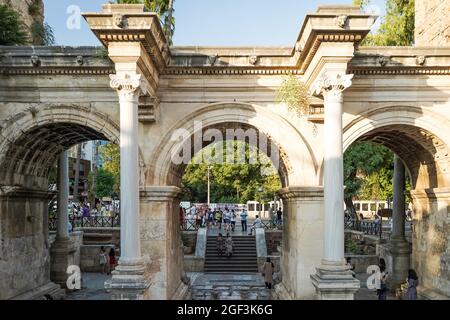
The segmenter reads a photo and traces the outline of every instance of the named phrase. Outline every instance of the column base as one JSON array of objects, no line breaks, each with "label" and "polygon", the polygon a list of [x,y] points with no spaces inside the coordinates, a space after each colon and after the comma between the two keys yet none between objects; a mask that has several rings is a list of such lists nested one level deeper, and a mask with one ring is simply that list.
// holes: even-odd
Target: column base
[{"label": "column base", "polygon": [[145,273],[145,266],[143,260],[139,259],[126,261],[121,261],[119,258],[119,263],[116,269],[112,273],[112,279],[105,282],[105,289],[110,290],[112,299],[115,300],[145,300],[149,299],[148,290],[150,286],[150,283],[147,279]]},{"label": "column base", "polygon": [[316,268],[316,274],[312,275],[311,276],[312,283],[316,290],[316,298],[319,300],[354,300],[354,294],[360,289],[360,281],[352,277],[352,273],[348,266],[345,265],[344,261],[340,262],[324,261],[323,259],[321,267]]},{"label": "column base", "polygon": [[391,256],[387,258],[388,263],[391,262],[391,266],[388,265],[387,267],[390,273],[389,280],[389,289],[393,292],[403,284],[404,284],[408,275],[408,271],[410,267],[410,261],[411,249],[410,245],[404,238],[400,239],[391,238],[390,242],[386,246],[387,250],[387,254]]},{"label": "column base", "polygon": [[51,262],[50,277],[53,282],[57,284],[61,285],[62,288],[67,288],[67,280],[70,275],[67,272],[68,267],[74,264],[74,254],[76,250],[75,243],[69,238],[57,238],[50,248]]}]

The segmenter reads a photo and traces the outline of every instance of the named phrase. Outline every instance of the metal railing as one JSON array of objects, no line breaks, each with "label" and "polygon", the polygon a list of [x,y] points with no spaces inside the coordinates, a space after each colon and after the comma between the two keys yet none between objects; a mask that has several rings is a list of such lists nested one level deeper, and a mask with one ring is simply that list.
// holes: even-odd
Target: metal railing
[{"label": "metal railing", "polygon": [[[81,217],[77,217],[69,214],[69,221],[73,228],[109,228],[120,227],[120,216],[118,215],[113,217],[107,216],[101,216]],[[49,217],[48,225],[50,231],[56,231],[57,227],[57,217]]]},{"label": "metal railing", "polygon": [[[182,231],[196,231],[201,227],[198,223],[197,225],[197,220],[195,219],[185,219],[181,225],[180,227]],[[276,229],[281,230],[283,226],[283,222],[277,223],[276,221],[272,220],[261,220],[261,225],[264,229],[269,230],[271,230]],[[248,221],[248,227],[252,226],[252,221]],[[240,225],[240,221],[237,221],[236,224],[238,226]],[[205,226],[204,223],[202,226]]]},{"label": "metal railing", "polygon": [[362,232],[365,234],[372,235],[381,235],[382,230],[381,227],[381,223],[376,221],[367,221],[351,219],[347,219],[345,223],[346,228],[349,229]]}]

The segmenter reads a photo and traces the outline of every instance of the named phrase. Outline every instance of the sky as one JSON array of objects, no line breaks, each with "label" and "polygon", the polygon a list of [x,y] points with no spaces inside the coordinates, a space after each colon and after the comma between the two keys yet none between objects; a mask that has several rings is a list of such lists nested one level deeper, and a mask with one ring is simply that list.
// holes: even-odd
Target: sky
[{"label": "sky", "polygon": [[[175,32],[173,40],[174,45],[229,46],[293,46],[297,37],[306,14],[315,12],[319,5],[334,4],[351,4],[351,0],[256,0],[175,0]],[[100,12],[102,4],[107,3],[109,0],[44,0],[46,21],[53,28],[57,45],[76,46],[85,46],[100,45],[79,13],[83,12]],[[372,0],[370,10],[382,16],[385,12],[385,0]]]}]

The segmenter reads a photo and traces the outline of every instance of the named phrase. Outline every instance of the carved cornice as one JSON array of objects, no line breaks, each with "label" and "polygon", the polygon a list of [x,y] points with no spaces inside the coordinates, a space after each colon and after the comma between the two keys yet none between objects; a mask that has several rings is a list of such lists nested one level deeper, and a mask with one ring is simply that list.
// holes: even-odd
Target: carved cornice
[{"label": "carved cornice", "polygon": [[354,74],[358,76],[371,75],[450,75],[450,66],[444,66],[440,67],[349,67],[347,72]]},{"label": "carved cornice", "polygon": [[315,55],[318,50],[321,43],[324,42],[348,42],[359,43],[363,39],[367,32],[365,31],[355,31],[351,32],[345,31],[333,31],[333,33],[322,33],[312,32],[310,38],[301,52],[297,61],[297,67],[299,67],[301,73],[304,73],[310,64]]},{"label": "carved cornice", "polygon": [[110,67],[59,67],[57,66],[53,67],[49,66],[47,67],[8,67],[0,68],[0,74],[7,76],[12,75],[107,75],[115,73],[115,69]]},{"label": "carved cornice", "polygon": [[284,75],[289,74],[302,75],[301,71],[297,68],[293,67],[281,67],[279,68],[275,67],[271,68],[233,67],[170,67],[165,70],[165,75]]}]

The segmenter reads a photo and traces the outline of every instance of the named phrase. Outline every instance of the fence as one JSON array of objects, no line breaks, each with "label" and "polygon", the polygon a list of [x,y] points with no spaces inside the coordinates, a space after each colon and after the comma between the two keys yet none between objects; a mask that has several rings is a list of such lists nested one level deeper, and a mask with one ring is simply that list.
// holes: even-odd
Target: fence
[{"label": "fence", "polygon": [[381,227],[381,223],[377,221],[367,221],[351,219],[347,219],[345,223],[345,227],[348,229],[359,231],[369,235],[378,235],[381,237],[382,230]]},{"label": "fence", "polygon": [[[184,231],[194,231],[198,230],[200,226],[195,219],[185,219],[182,225],[181,226],[181,230]],[[282,220],[281,222],[277,224],[276,221],[272,220],[261,220],[261,227],[262,227],[267,230],[277,229],[281,230],[283,225]],[[235,225],[240,226],[240,221],[237,221]],[[251,224],[250,221],[248,221],[248,225],[250,228]]]},{"label": "fence", "polygon": [[[69,215],[69,221],[73,228],[86,228],[90,227],[95,228],[109,228],[120,227],[120,216],[118,215],[114,217],[106,216],[77,217]],[[56,231],[57,227],[57,217],[49,217],[49,221],[48,223],[50,231]]]}]

